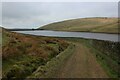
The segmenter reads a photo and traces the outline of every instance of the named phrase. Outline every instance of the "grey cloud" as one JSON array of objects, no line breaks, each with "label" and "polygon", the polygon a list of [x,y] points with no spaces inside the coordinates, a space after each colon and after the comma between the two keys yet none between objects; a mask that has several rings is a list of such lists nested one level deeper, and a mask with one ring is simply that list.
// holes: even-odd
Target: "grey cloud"
[{"label": "grey cloud", "polygon": [[16,18],[22,18],[26,17],[35,16],[41,15],[41,16],[49,13],[47,12],[49,11],[44,10],[41,5],[43,3],[32,3],[28,2],[28,3],[23,2],[25,3],[21,2],[4,2],[2,7],[3,13],[3,17]]},{"label": "grey cloud", "polygon": [[3,20],[3,21],[2,25],[7,27],[5,28],[20,28],[18,27],[25,28],[38,28],[36,27],[40,26],[53,22],[60,21],[68,19],[76,18],[91,17],[105,17],[103,16],[110,17],[117,17],[118,11],[117,13],[118,7],[117,3],[109,2],[100,3],[96,2],[97,3],[93,2],[57,2],[59,3],[55,2],[4,2],[2,6],[2,10],[3,16],[2,14]]}]

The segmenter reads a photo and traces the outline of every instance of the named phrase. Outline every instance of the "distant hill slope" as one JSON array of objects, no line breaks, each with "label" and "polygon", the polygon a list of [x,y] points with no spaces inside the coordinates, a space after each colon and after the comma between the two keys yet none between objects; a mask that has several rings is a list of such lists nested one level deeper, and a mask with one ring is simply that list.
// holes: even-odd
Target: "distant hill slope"
[{"label": "distant hill slope", "polygon": [[113,33],[118,33],[118,19],[116,18],[109,18],[105,17],[101,17],[99,18],[85,18],[75,19],[69,20],[58,22],[53,23],[40,27],[40,29],[54,30],[67,31],[81,31],[94,32],[98,32]]}]

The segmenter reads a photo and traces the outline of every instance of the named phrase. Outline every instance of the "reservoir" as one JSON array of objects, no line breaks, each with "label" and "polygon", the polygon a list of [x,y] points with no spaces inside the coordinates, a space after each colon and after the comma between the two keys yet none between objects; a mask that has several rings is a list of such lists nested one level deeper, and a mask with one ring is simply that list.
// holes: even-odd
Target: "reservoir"
[{"label": "reservoir", "polygon": [[117,34],[112,34],[102,33],[98,33],[84,32],[71,32],[57,31],[43,30],[35,30],[31,31],[12,31],[15,32],[20,33],[33,35],[42,36],[57,37],[71,37],[80,38],[93,39],[102,40],[109,41],[118,42],[119,41],[120,33],[119,35]]}]

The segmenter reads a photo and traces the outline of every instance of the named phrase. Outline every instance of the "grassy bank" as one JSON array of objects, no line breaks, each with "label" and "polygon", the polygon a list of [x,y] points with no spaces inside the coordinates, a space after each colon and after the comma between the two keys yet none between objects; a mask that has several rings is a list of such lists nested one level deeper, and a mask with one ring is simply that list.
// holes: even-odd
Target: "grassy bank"
[{"label": "grassy bank", "polygon": [[87,46],[97,59],[98,61],[105,70],[110,77],[114,78],[119,77],[119,66],[120,66],[118,53],[119,53],[120,43],[106,41],[96,40],[85,39],[75,38],[60,38],[42,37],[27,35],[25,35],[7,31],[8,30],[3,29],[3,40],[2,51],[3,51],[2,55],[3,59],[2,58],[3,65],[2,63],[3,74],[2,72],[3,77],[8,79],[19,78],[55,78],[57,74],[57,71],[62,64],[69,58],[72,53],[74,53],[74,49],[77,47],[73,44],[76,43],[76,42],[84,45]]},{"label": "grassy bank", "polygon": [[111,18],[103,17],[99,17],[97,18],[85,18],[75,19],[69,20],[58,22],[53,23],[40,27],[39,29],[51,30],[64,31],[69,31],[82,32],[80,31],[87,32],[93,32],[108,33],[119,33],[118,20],[117,18]]},{"label": "grassy bank", "polygon": [[53,38],[49,37],[42,37],[27,35],[20,34],[12,32],[6,31],[8,30],[3,29],[3,36],[2,41],[3,39],[2,52],[2,70],[3,70],[2,72],[3,78],[11,79],[14,78],[25,78],[30,75],[35,71],[36,71],[38,67],[44,65],[53,58],[57,56],[57,55],[65,50],[69,45],[70,44],[66,41],[62,39]]},{"label": "grassy bank", "polygon": [[76,42],[81,43],[84,45],[85,45],[90,49],[93,54],[94,52],[94,55],[99,63],[100,63],[103,68],[106,72],[110,78],[118,78],[120,76],[119,67],[120,69],[119,58],[119,50],[120,46],[119,45],[120,43],[106,41],[96,40],[92,40],[88,39],[90,40],[86,39],[74,38],[66,38],[66,40],[68,40],[72,42]]},{"label": "grassy bank", "polygon": [[[98,49],[94,46],[91,44],[91,40],[89,41],[85,41],[85,43],[84,44],[89,47],[96,57],[97,60],[101,65],[106,72],[110,78],[118,78],[120,76],[119,73],[119,68],[120,64],[119,66],[119,61],[117,57],[119,57],[117,52],[117,55],[113,54],[115,53],[110,53],[108,50],[108,54],[110,55],[106,55],[105,50],[103,51],[100,50],[100,48]],[[113,49],[112,49],[113,51],[115,50]],[[103,48],[105,48],[104,46]],[[118,50],[117,48],[116,50]],[[104,41],[103,42],[104,44]]]},{"label": "grassy bank", "polygon": [[30,76],[27,78],[55,78],[56,77],[58,73],[56,72],[58,71],[60,66],[71,56],[74,51],[75,47],[76,46],[71,43],[69,47],[64,51],[62,52],[58,55],[52,59],[48,62],[47,63],[46,65],[42,66],[41,66]]}]

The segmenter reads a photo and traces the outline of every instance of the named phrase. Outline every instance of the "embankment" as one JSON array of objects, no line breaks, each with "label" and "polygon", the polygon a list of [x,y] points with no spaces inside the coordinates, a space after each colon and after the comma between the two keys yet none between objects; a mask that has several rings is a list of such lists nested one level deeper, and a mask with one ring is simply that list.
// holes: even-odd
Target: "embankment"
[{"label": "embankment", "polygon": [[97,60],[102,66],[106,71],[109,76],[113,78],[120,77],[120,54],[119,56],[120,50],[120,42],[103,41],[103,40],[88,39],[73,38],[67,38],[65,39],[73,42],[80,42],[87,46],[87,47],[91,49],[92,53],[96,53],[94,55],[96,56]]},{"label": "embankment", "polygon": [[74,51],[75,47],[75,45],[71,44],[70,44],[68,48],[64,51],[62,52],[54,58],[48,62],[47,63],[46,65],[42,66],[41,66],[30,76],[27,78],[55,78],[57,76],[57,72],[59,69],[59,68],[63,63],[65,61],[71,56]]},{"label": "embankment", "polygon": [[120,50],[120,42],[114,42],[106,41],[94,40],[90,40],[89,43],[93,47],[96,54],[97,59],[99,60],[101,65],[106,69],[107,69],[108,74],[112,77],[120,77],[120,54],[119,56]]}]

